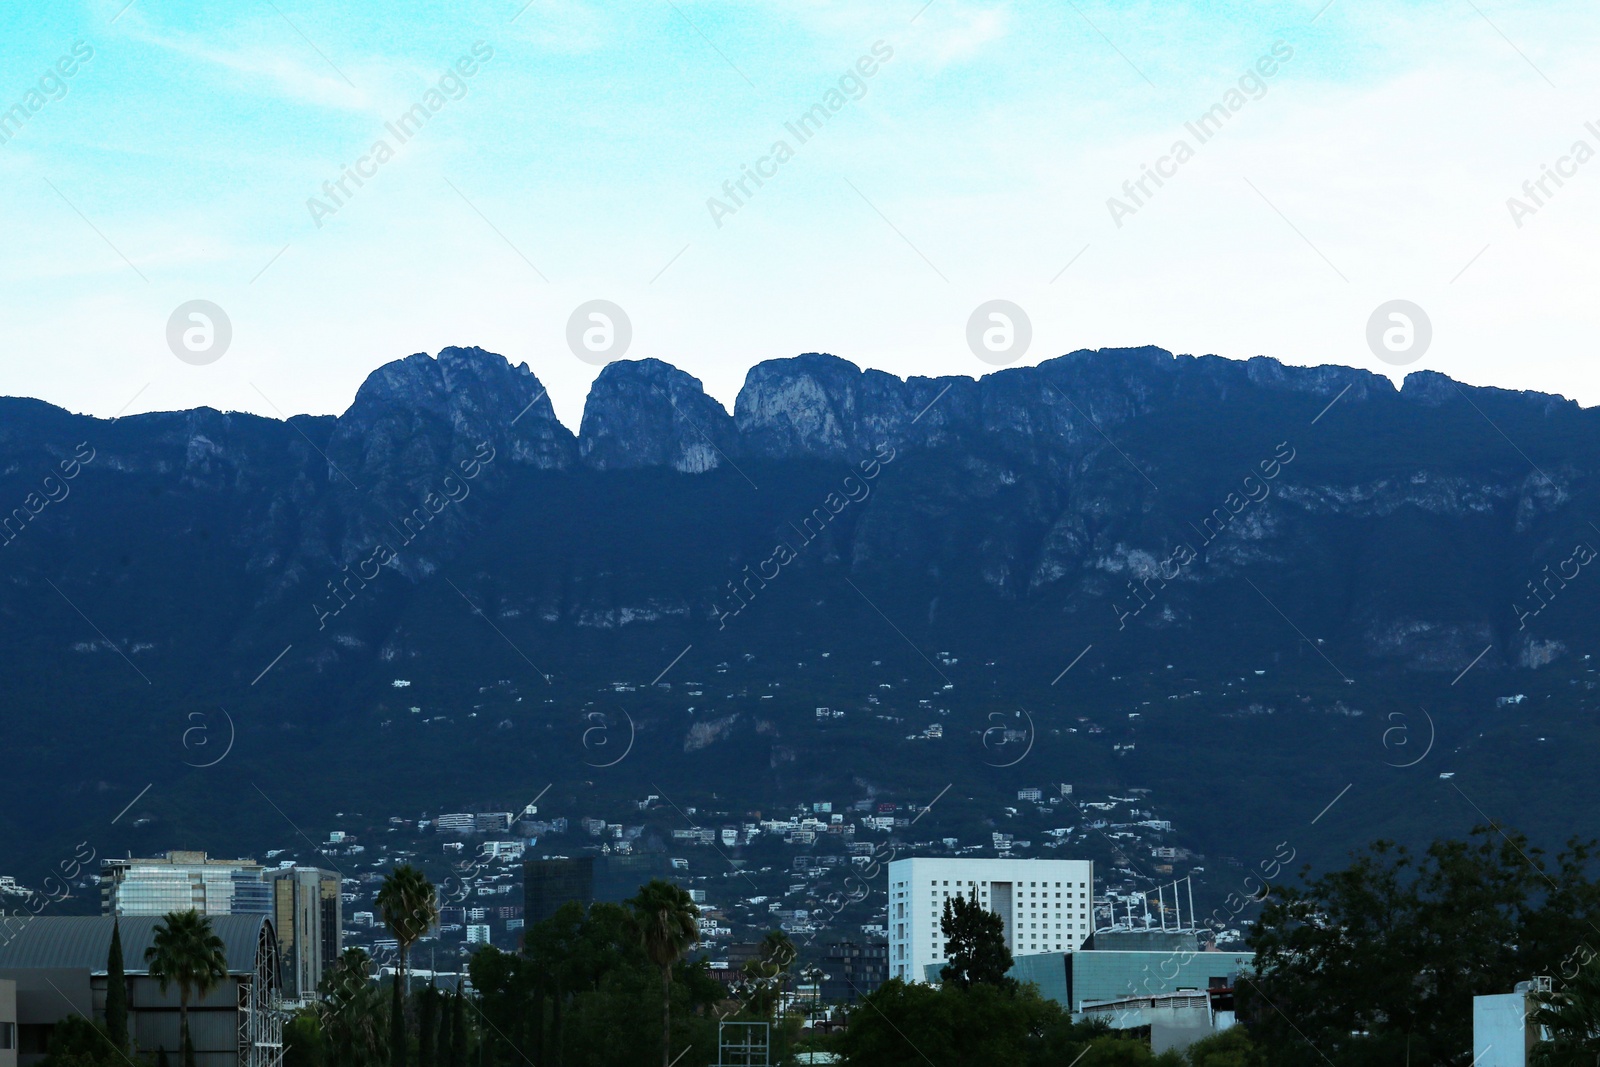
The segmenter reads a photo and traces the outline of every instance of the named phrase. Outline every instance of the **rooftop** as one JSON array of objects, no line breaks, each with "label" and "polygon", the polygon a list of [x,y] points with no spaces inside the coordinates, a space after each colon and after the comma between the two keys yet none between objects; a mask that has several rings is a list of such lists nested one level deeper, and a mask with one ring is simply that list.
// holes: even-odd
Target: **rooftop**
[{"label": "rooftop", "polygon": [[[93,974],[105,974],[114,921],[110,916],[36,916],[6,923],[3,928],[9,936],[0,940],[0,970],[86,969]],[[222,941],[230,975],[254,972],[262,926],[271,929],[268,917],[260,915],[222,915],[210,917],[211,928]],[[153,944],[155,927],[164,920],[158,916],[125,916],[120,919],[125,972],[129,975],[148,974],[144,951]]]}]

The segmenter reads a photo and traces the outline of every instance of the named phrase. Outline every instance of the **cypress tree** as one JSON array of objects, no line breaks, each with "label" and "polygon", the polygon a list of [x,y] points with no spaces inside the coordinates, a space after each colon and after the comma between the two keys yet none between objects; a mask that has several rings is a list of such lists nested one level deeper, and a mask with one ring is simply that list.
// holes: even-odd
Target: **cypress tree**
[{"label": "cypress tree", "polygon": [[464,995],[458,986],[455,996],[453,1010],[452,1042],[448,1067],[468,1067],[468,1037]]},{"label": "cypress tree", "polygon": [[430,983],[429,987],[421,991],[418,998],[419,1010],[419,1042],[418,1067],[436,1067],[438,990]]},{"label": "cypress tree", "polygon": [[119,920],[114,919],[113,932],[107,962],[107,985],[105,1007],[106,1034],[119,1052],[126,1052],[129,1045],[127,991]]},{"label": "cypress tree", "polygon": [[439,1026],[434,1053],[434,1067],[447,1067],[453,1042],[453,1016],[448,993],[441,993],[438,1005]]}]

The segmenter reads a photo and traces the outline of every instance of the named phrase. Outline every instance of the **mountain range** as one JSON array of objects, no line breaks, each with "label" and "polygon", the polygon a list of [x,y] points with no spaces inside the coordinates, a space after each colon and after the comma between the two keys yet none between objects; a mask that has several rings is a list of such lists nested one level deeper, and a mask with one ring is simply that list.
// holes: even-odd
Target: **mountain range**
[{"label": "mountain range", "polygon": [[0,398],[0,783],[0,857],[26,875],[88,838],[113,851],[191,846],[226,852],[354,810],[404,813],[524,801],[549,785],[545,810],[624,802],[650,793],[767,811],[816,797],[927,796],[958,782],[949,816],[981,830],[1017,788],[1055,781],[1150,789],[1198,850],[1232,858],[1289,838],[1326,857],[1381,833],[1421,840],[1495,818],[1555,845],[1594,811],[1595,547],[1600,545],[1600,416],[1558,396],[1466,386],[1432,370],[1410,373],[1401,387],[1365,370],[1187,356],[1150,348],[1085,351],[980,377],[900,378],[817,353],[753,367],[730,414],[687,373],[654,359],[610,363],[593,383],[576,436],[559,422],[535,373],[475,347],[397,359],[370,374],[344,415],[276,419],[204,409],[96,420],[32,399]]}]

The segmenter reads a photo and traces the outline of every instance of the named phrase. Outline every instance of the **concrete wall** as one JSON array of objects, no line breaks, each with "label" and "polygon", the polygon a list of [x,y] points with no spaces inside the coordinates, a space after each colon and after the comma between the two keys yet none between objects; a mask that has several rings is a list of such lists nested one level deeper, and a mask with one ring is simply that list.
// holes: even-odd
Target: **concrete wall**
[{"label": "concrete wall", "polygon": [[[15,980],[0,980],[0,1018],[28,1024],[36,1037],[65,1017],[77,1015],[100,1020],[104,1018],[105,976],[91,976],[82,969],[36,970],[15,971]],[[205,997],[191,997],[190,1028],[197,1054],[197,1067],[238,1067],[238,977],[228,977]],[[139,1050],[153,1057],[164,1046],[174,1064],[179,1062],[180,1031],[178,990],[174,984],[163,994],[158,981],[146,976],[130,977],[130,1034]],[[26,1067],[39,1061],[40,1054],[21,1056],[0,1050],[0,1067]]]},{"label": "concrete wall", "polygon": [[10,980],[0,980],[0,1067],[18,1067],[18,1046],[19,1035],[17,1026],[18,1020],[16,1000],[16,983]]},{"label": "concrete wall", "polygon": [[[235,1067],[238,1063],[237,1012],[195,1008],[191,1006],[189,1014],[191,1038],[195,1047],[197,1067]],[[132,1014],[130,1019],[133,1039],[140,1050],[153,1058],[159,1049],[165,1048],[172,1063],[180,1063],[181,1027],[178,1010],[167,1011],[141,1011]]]},{"label": "concrete wall", "polygon": [[1473,1023],[1474,1067],[1526,1067],[1529,1053],[1537,1036],[1525,1024],[1525,1016],[1529,1008],[1527,995],[1523,993],[1500,994],[1473,997]]}]

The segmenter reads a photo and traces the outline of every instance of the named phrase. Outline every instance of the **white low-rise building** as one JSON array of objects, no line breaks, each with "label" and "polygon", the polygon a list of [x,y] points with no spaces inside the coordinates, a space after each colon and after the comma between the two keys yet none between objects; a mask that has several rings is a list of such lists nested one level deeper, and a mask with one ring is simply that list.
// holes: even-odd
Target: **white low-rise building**
[{"label": "white low-rise building", "polygon": [[524,854],[525,846],[521,841],[492,840],[483,842],[480,848],[480,852],[487,857],[498,860],[503,859],[518,859]]}]

